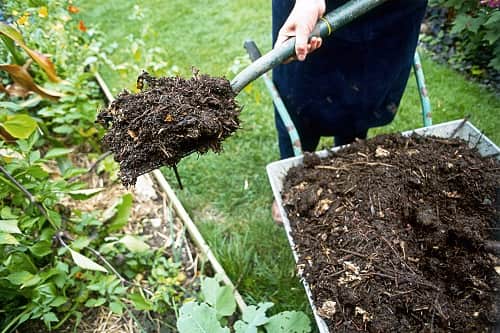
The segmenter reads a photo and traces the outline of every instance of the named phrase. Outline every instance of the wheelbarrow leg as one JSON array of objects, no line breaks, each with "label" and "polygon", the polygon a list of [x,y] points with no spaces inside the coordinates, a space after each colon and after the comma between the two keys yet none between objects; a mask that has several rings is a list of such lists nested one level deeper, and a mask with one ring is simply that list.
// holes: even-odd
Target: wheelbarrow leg
[{"label": "wheelbarrow leg", "polygon": [[420,58],[418,51],[415,51],[413,66],[420,98],[422,109],[422,115],[424,127],[431,126],[432,124],[432,116],[430,100],[428,94],[427,88],[426,87],[425,80]]},{"label": "wheelbarrow leg", "polygon": [[[280,117],[287,129],[288,133],[295,156],[303,155],[300,138],[293,122],[273,82],[268,73],[264,73],[262,76],[264,80],[266,86],[272,98],[273,102]],[[261,53],[253,40],[248,40],[244,42],[244,46],[248,53],[252,62],[256,60],[261,57]]]}]

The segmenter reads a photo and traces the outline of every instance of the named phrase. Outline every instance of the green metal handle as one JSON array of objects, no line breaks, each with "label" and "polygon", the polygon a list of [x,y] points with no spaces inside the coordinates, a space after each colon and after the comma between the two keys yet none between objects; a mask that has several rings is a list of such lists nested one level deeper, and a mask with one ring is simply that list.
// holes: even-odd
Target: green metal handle
[{"label": "green metal handle", "polygon": [[[388,0],[351,0],[345,4],[326,14],[316,25],[310,37],[318,37],[326,38],[333,32],[344,26]],[[238,74],[231,82],[232,89],[237,94],[248,84],[265,73],[283,62],[295,54],[295,37],[289,39],[278,48],[273,49],[254,62]]]}]

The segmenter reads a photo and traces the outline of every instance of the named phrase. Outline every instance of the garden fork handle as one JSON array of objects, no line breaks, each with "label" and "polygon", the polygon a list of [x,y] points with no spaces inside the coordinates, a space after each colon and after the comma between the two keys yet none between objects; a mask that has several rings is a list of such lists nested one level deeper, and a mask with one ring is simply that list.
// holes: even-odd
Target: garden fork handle
[{"label": "garden fork handle", "polygon": [[[333,32],[346,25],[360,16],[368,12],[372,9],[389,0],[352,0],[328,13],[318,21],[310,36],[326,38]],[[263,74],[281,63],[295,54],[295,36],[285,42],[281,46],[270,51],[258,59],[238,74],[231,82],[232,88],[236,95],[248,84]]]}]

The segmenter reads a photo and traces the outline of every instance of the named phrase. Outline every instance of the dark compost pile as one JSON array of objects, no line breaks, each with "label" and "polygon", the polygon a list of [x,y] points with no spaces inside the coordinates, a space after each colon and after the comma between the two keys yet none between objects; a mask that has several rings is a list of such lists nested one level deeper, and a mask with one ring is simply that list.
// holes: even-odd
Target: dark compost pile
[{"label": "dark compost pile", "polygon": [[222,141],[239,128],[238,118],[240,110],[235,100],[235,95],[226,79],[195,73],[192,78],[170,77],[155,78],[145,72],[138,77],[137,85],[141,92],[134,94],[125,90],[119,94],[109,107],[99,113],[97,121],[109,129],[103,138],[103,146],[113,152],[115,160],[120,164],[120,179],[125,186],[134,185],[137,177],[161,166],[174,166],[184,157],[194,152],[205,153],[210,149],[216,152],[222,151]]},{"label": "dark compost pile", "polygon": [[284,184],[283,197],[299,259],[298,266],[299,273],[309,284],[319,315],[324,318],[331,332],[490,332],[498,322],[498,291],[500,279],[496,271],[500,265],[494,249],[497,245],[492,232],[498,229],[498,216],[495,207],[500,179],[500,163],[494,158],[482,158],[461,140],[428,138],[415,135],[408,138],[397,135],[385,135],[363,142],[359,142],[324,159],[319,158],[315,155],[306,155],[303,165],[290,169]]}]

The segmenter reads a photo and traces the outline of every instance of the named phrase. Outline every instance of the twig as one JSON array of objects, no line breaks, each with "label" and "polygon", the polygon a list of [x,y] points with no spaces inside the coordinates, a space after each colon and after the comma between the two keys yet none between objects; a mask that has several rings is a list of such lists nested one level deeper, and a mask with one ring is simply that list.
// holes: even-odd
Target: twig
[{"label": "twig", "polygon": [[469,119],[470,116],[468,115],[466,116],[465,116],[461,123],[457,126],[450,136],[450,138],[456,137],[455,136],[462,127],[466,124]]},{"label": "twig", "polygon": [[33,195],[21,184],[11,175],[8,172],[4,167],[0,165],[0,170],[17,188],[27,197],[31,204],[35,205],[45,217],[49,220],[48,214],[44,207],[39,203],[38,203]]},{"label": "twig", "polygon": [[340,249],[340,251],[347,253],[363,258],[367,258],[367,256],[357,252],[349,250],[344,249]]}]

